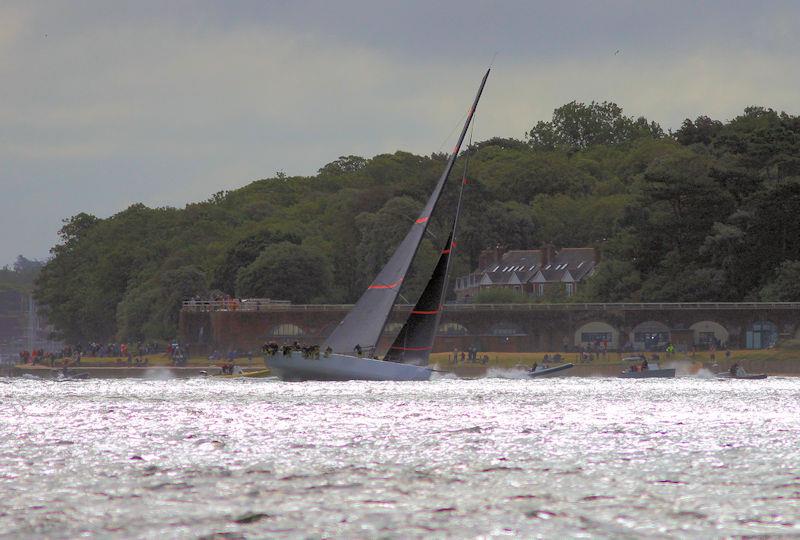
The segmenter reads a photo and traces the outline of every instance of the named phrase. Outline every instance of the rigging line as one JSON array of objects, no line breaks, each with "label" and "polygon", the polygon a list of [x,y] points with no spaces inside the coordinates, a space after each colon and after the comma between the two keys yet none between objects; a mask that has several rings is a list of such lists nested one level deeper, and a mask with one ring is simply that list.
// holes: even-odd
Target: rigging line
[{"label": "rigging line", "polygon": [[461,126],[468,115],[470,113],[468,112],[461,116],[459,120],[453,127],[451,131],[447,136],[442,142],[439,147],[437,151],[440,153],[458,127]]}]

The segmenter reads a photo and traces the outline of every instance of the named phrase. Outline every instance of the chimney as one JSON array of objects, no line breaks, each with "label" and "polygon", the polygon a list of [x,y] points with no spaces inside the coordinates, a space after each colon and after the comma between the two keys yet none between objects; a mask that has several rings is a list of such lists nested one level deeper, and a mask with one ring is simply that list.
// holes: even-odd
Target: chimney
[{"label": "chimney", "polygon": [[498,265],[505,250],[498,244],[493,248],[484,249],[480,252],[478,264],[478,269],[483,270],[491,266]]},{"label": "chimney", "polygon": [[541,266],[544,267],[553,262],[555,258],[555,247],[549,243],[544,243],[541,249],[542,254],[541,259]]}]

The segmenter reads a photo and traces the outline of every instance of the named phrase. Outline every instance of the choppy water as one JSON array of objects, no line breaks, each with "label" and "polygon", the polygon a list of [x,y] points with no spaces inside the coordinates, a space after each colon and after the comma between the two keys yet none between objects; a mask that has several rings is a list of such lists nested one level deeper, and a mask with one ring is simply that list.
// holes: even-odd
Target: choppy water
[{"label": "choppy water", "polygon": [[81,535],[104,537],[192,538],[224,533],[230,538],[301,537],[389,538],[502,536],[585,537],[710,537],[730,535],[800,535],[800,379],[769,379],[765,381],[566,379],[540,380],[440,380],[427,383],[283,383],[271,380],[199,380],[177,381],[110,380],[63,383],[0,378],[0,536],[70,538]]}]

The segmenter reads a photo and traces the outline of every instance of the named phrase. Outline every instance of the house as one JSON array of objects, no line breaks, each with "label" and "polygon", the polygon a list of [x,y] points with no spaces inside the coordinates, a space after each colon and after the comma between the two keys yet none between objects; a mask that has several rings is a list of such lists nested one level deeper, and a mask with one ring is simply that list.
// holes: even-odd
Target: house
[{"label": "house", "polygon": [[476,271],[466,276],[458,277],[455,284],[455,292],[458,301],[468,302],[481,290],[500,287],[514,290],[526,295],[540,297],[561,287],[567,297],[575,294],[580,283],[593,273],[599,262],[599,253],[596,248],[588,247],[555,249],[552,245],[547,244],[540,249],[532,250],[512,250],[506,251],[499,247],[482,251],[479,257],[479,266]]}]

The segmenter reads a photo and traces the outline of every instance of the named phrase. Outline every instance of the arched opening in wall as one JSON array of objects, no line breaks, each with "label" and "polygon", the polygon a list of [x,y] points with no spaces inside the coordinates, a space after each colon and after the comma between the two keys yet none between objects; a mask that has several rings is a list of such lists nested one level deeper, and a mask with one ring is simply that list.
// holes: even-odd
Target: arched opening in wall
[{"label": "arched opening in wall", "polygon": [[695,346],[708,349],[712,346],[719,348],[724,347],[727,343],[729,339],[729,332],[724,326],[714,321],[705,320],[692,324],[690,327],[693,333],[693,342]]},{"label": "arched opening in wall", "polygon": [[403,323],[397,322],[393,322],[386,324],[383,330],[383,335],[397,335],[403,327]]},{"label": "arched opening in wall", "polygon": [[589,347],[602,348],[604,345],[606,349],[617,349],[619,342],[619,331],[609,324],[601,321],[593,321],[583,325],[577,329],[574,335],[574,344],[577,348],[587,346]]},{"label": "arched opening in wall", "polygon": [[500,322],[493,325],[490,330],[490,334],[494,336],[506,337],[513,336],[524,336],[526,335],[519,326],[513,323],[507,322]]},{"label": "arched opening in wall", "polygon": [[655,351],[665,349],[670,340],[670,330],[665,324],[657,321],[646,321],[635,326],[631,332],[630,340],[635,350]]},{"label": "arched opening in wall", "polygon": [[270,336],[278,338],[295,338],[304,336],[305,334],[304,330],[300,327],[296,325],[288,323],[285,323],[275,326],[269,333]]},{"label": "arched opening in wall", "polygon": [[747,349],[761,349],[773,347],[777,343],[778,337],[778,330],[776,325],[770,321],[764,320],[752,322],[748,327],[746,333],[746,340],[745,345]]},{"label": "arched opening in wall", "polygon": [[458,323],[453,322],[449,322],[440,325],[438,329],[438,335],[445,336],[461,336],[466,335],[469,333],[466,327]]}]

